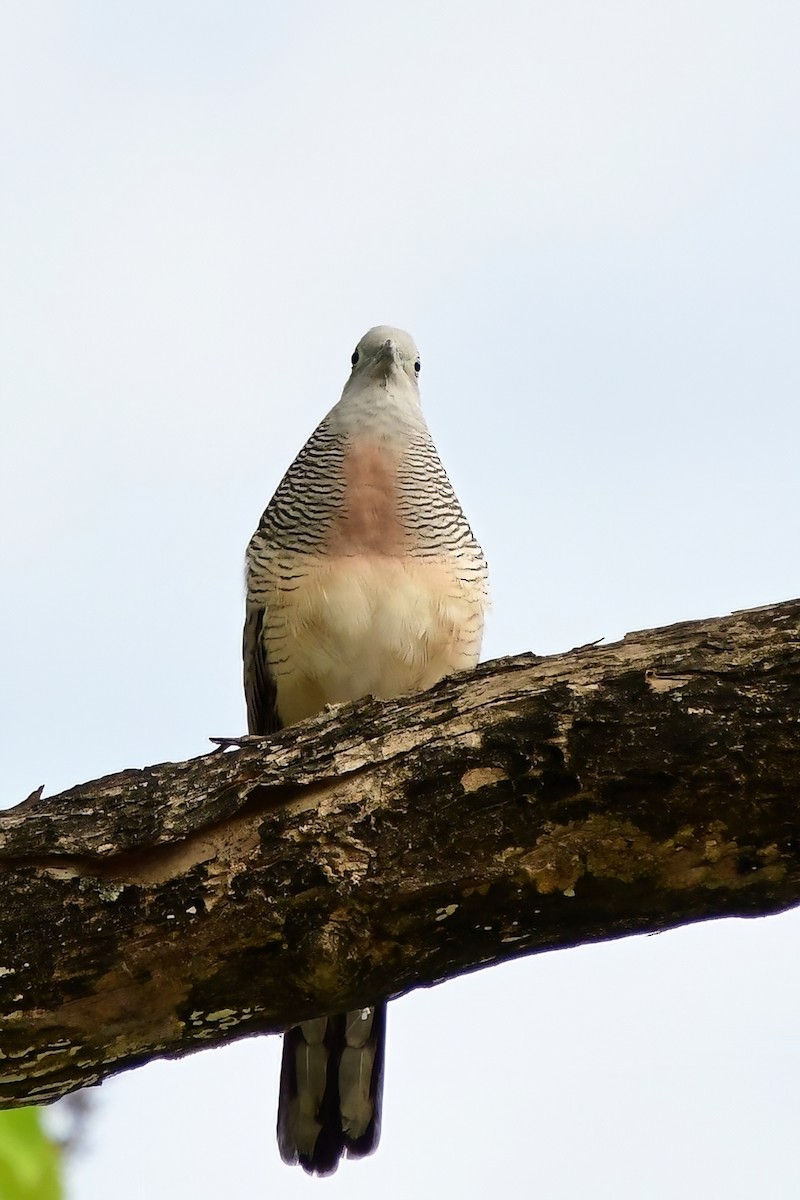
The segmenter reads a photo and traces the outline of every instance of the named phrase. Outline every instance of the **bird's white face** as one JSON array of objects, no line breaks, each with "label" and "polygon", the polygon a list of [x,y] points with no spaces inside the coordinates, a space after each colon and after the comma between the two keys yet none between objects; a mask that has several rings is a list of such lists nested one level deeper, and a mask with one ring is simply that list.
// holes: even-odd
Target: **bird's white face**
[{"label": "bird's white face", "polygon": [[350,382],[362,381],[376,383],[392,380],[396,385],[404,375],[416,391],[421,366],[419,352],[411,336],[406,331],[383,325],[370,329],[361,339],[351,357],[352,369]]}]

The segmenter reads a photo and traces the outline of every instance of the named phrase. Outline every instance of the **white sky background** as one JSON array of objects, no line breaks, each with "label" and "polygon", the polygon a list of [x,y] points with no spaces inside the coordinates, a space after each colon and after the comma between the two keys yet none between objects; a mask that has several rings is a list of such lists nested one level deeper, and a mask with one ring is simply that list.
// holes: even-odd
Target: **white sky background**
[{"label": "white sky background", "polygon": [[[245,730],[239,662],[245,544],[287,464],[342,389],[354,343],[370,324],[406,326],[423,349],[422,400],[449,472],[491,563],[494,605],[484,655],[558,651],[600,637],[796,596],[798,584],[800,195],[800,8],[794,0],[580,0],[263,3],[150,0],[124,4],[7,0],[0,11],[0,444],[3,802],[13,804],[44,782],[49,793],[110,771],[204,753],[208,736]],[[383,1145],[324,1184],[280,1164],[273,1136],[280,1041],[259,1039],[125,1075],[97,1090],[86,1151],[71,1167],[71,1200],[243,1196],[483,1196],[519,1188],[549,1199],[798,1196],[798,915],[725,923],[534,958],[413,995],[391,1007]]]}]

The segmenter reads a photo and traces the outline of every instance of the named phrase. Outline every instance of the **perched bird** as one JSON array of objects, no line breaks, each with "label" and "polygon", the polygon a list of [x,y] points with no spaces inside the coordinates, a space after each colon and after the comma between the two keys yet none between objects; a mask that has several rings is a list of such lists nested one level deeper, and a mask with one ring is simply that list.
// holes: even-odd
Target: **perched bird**
[{"label": "perched bird", "polygon": [[[487,595],[487,566],[439,458],[421,410],[418,382],[421,358],[409,334],[384,325],[367,331],[351,356],[352,369],[339,402],[320,423],[282,479],[248,546],[246,618],[242,645],[249,732],[263,735],[319,713],[324,707],[370,695],[384,699],[424,689],[453,672],[474,667],[479,657]],[[284,1034],[277,1137],[282,1158],[320,1176],[334,1172],[341,1156],[362,1157],[377,1147],[380,1129],[386,1005],[381,1001],[370,1008],[306,1021]]]}]

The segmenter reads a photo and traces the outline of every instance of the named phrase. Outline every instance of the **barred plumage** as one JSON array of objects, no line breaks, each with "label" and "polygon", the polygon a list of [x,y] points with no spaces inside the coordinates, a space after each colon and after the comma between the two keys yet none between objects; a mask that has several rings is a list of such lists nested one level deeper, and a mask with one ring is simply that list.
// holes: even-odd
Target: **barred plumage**
[{"label": "barred plumage", "polygon": [[[341,400],[322,421],[283,477],[248,547],[244,669],[249,729],[255,733],[269,732],[321,711],[327,705],[371,695],[387,698],[428,687],[449,673],[477,664],[488,592],[485,560],[460,507],[421,413],[417,381],[420,360],[412,339],[404,332],[383,326],[369,331],[359,343]],[[358,1157],[374,1149],[379,1136],[385,1003],[358,1012],[306,1022],[285,1036],[278,1123],[279,1144],[283,1158],[319,1175],[332,1172],[343,1154]]]}]

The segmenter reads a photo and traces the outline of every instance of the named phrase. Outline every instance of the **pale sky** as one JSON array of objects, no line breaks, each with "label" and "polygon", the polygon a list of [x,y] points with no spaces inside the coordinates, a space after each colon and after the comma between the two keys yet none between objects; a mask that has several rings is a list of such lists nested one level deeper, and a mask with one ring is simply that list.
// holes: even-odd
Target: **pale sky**
[{"label": "pale sky", "polygon": [[[0,11],[0,555],[2,803],[14,804],[43,782],[50,793],[111,771],[204,753],[208,736],[244,732],[240,655],[244,546],[286,466],[341,391],[357,338],[378,322],[409,328],[423,352],[422,401],[445,463],[491,565],[493,601],[485,658],[526,650],[550,653],[602,637],[798,596],[799,529],[800,9],[795,0],[498,0],[412,0],[389,7],[359,0],[272,2],[6,0]],[[280,1040],[257,1039],[129,1073],[96,1090],[86,1149],[70,1168],[70,1200],[248,1197],[457,1195],[465,1200],[524,1189],[547,1200],[798,1196],[800,914],[766,920],[731,921],[531,958],[409,996],[390,1009],[384,1129],[380,1151],[321,1183],[281,1164],[273,1138]]]}]

